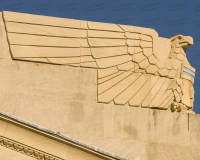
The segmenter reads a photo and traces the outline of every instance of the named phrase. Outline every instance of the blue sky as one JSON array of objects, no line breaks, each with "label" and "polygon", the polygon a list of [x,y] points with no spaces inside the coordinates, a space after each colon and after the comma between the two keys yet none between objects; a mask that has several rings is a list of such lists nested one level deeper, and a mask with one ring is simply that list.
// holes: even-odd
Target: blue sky
[{"label": "blue sky", "polygon": [[200,46],[200,0],[192,0],[188,1],[184,0],[168,0],[164,1],[154,0],[142,0],[138,1],[128,0],[97,0],[57,0],[52,1],[34,0],[35,1],[19,0],[15,1],[7,0],[2,2],[1,0],[0,11],[10,11],[33,14],[74,19],[93,21],[122,24],[151,28],[155,29],[158,33],[160,37],[170,38],[171,37],[180,34],[187,36],[192,36],[194,40],[194,45],[187,49],[186,54],[188,59],[190,63],[196,70],[195,85],[194,83],[195,91],[195,96],[194,111],[200,115]]}]

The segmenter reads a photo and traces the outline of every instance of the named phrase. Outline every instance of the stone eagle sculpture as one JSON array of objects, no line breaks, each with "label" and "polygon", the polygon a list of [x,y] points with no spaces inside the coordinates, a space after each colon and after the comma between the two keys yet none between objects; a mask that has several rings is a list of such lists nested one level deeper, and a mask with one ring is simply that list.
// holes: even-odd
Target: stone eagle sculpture
[{"label": "stone eagle sculpture", "polygon": [[177,111],[192,111],[194,98],[194,90],[193,86],[195,74],[195,70],[187,60],[185,50],[194,43],[192,37],[179,35],[175,36],[170,39],[159,37],[157,32],[153,29],[140,27],[116,24],[102,23],[88,21],[68,19],[49,17],[18,13],[3,11],[3,17],[5,33],[8,46],[5,56],[14,60],[20,60],[64,65],[76,67],[85,67],[97,70],[98,76],[97,88],[98,86],[97,102],[102,103],[111,103],[119,105],[126,105],[138,107],[145,107]]}]

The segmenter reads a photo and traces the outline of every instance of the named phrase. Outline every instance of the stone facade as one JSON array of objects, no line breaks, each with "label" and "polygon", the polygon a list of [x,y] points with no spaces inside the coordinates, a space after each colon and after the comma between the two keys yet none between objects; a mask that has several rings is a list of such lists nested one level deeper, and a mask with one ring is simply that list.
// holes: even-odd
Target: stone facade
[{"label": "stone facade", "polygon": [[[194,91],[193,87],[195,70],[187,60],[185,50],[194,43],[191,37],[179,35],[169,39],[158,37],[156,30],[139,27],[64,19],[9,12],[3,12],[0,28],[1,33],[0,44],[0,72],[1,76],[0,85],[0,110],[33,123],[50,129],[72,138],[122,157],[134,160],[148,160],[199,159],[200,136],[199,123],[200,115],[192,114]],[[12,141],[23,142],[13,136]],[[6,126],[0,125],[0,129],[6,130]],[[8,138],[2,130],[1,136]],[[30,147],[34,147],[31,143],[25,144]],[[36,149],[40,144],[38,140]],[[4,153],[5,147],[0,152]]]},{"label": "stone facade", "polygon": [[185,52],[187,48],[194,44],[192,37],[179,35],[175,36],[170,39],[159,37],[157,32],[153,29],[116,24],[102,23],[78,20],[67,19],[10,12],[2,12],[2,28],[5,38],[4,48],[5,52],[4,57],[16,60],[20,60],[79,67],[84,68],[93,68],[98,70],[98,81],[97,102],[110,104],[125,105],[141,107],[146,107],[179,111],[188,111],[192,112],[194,97],[194,91],[193,86],[195,74],[195,70],[188,61]]}]

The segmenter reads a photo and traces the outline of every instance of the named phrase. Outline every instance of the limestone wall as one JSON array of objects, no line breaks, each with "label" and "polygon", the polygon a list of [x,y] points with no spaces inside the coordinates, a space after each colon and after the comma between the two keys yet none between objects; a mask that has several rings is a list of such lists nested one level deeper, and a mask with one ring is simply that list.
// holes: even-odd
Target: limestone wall
[{"label": "limestone wall", "polygon": [[126,158],[137,160],[166,160],[200,159],[200,124],[199,126],[200,116],[197,114],[192,114],[175,112],[145,108],[125,106],[110,104],[97,103],[97,70],[94,69],[46,64],[0,59],[0,73],[1,77],[0,84],[0,110],[37,124],[56,131],[99,148]]},{"label": "limestone wall", "polygon": [[[162,97],[157,94],[156,101],[161,99],[157,105],[149,106],[165,109],[170,106],[172,101],[181,102],[183,85],[175,82],[171,88],[167,88],[173,78],[188,78],[183,77],[184,66],[193,69],[187,60],[184,49],[188,48],[193,42],[191,37],[178,35],[169,39],[158,37],[156,30],[138,27],[74,20],[7,12],[3,12],[0,16],[0,73],[1,77],[0,82],[0,110],[13,115],[61,133],[73,138],[120,156],[134,160],[177,160],[200,159],[200,155],[199,151],[200,147],[200,116],[196,114],[173,112],[169,110],[157,110],[143,107],[148,107],[153,97],[152,95],[154,91],[144,94],[146,89],[151,90],[156,78],[162,81],[157,85],[164,86]],[[112,86],[112,96],[109,98],[111,94],[107,92],[111,88],[109,85],[101,86],[103,82],[115,83],[113,75],[127,74],[134,75],[130,81],[123,81],[124,84],[132,85],[135,77],[139,74],[144,76],[144,82],[140,84],[143,88],[142,96],[142,100],[147,100],[144,104],[139,103],[135,106],[142,106],[142,107],[130,107],[136,105],[128,101],[134,95],[133,88],[125,91],[126,95],[119,95],[127,98],[126,102],[118,101],[114,98],[123,92],[118,89]],[[180,46],[183,40],[187,40],[187,46]],[[163,78],[170,82],[167,83],[165,88]],[[116,84],[127,76],[119,78]],[[137,97],[141,97],[139,93],[133,102],[137,102]],[[187,97],[193,102],[192,95]],[[123,86],[123,91],[125,90],[127,86]],[[122,105],[114,105],[114,100],[116,104],[124,104]],[[4,151],[0,147],[0,153]],[[152,81],[152,77],[157,77],[153,80]],[[112,77],[109,80],[108,75]],[[166,104],[162,107],[160,104]],[[104,95],[102,99],[100,95]],[[180,95],[174,93],[180,93]]]},{"label": "limestone wall", "polygon": [[28,122],[17,117],[11,116],[9,114],[1,112],[0,115],[0,160],[14,160],[18,159],[23,160],[27,159],[29,160],[33,159],[44,160],[126,160],[126,159],[105,151],[81,142],[61,134],[55,131],[50,130],[32,123]]},{"label": "limestone wall", "polygon": [[[98,85],[96,94],[97,102],[112,104],[155,108],[167,110],[182,111],[192,112],[194,97],[194,91],[193,86],[195,74],[195,70],[188,61],[185,52],[187,48],[193,45],[193,38],[189,36],[178,35],[169,39],[160,37],[154,29],[117,24],[95,22],[62,18],[43,16],[4,11],[0,15],[0,25],[1,29],[0,42],[0,57],[8,59],[23,61],[30,61],[34,63],[47,63],[50,65],[60,65],[96,69],[98,70]],[[56,85],[51,85],[50,89]]]}]

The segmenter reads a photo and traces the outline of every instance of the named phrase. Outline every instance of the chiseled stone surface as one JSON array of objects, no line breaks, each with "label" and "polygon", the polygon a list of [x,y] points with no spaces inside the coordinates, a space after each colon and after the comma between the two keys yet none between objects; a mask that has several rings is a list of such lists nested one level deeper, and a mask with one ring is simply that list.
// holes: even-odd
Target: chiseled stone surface
[{"label": "chiseled stone surface", "polygon": [[127,159],[134,160],[146,160],[146,150],[145,146],[146,144],[144,141],[132,140],[123,139],[110,137],[103,137],[95,136],[89,135],[91,136],[80,134],[72,134],[65,132],[61,134],[64,134],[75,139],[78,139],[83,142],[86,142],[91,145],[107,151],[111,153],[119,155],[122,157],[126,157]]},{"label": "chiseled stone surface", "polygon": [[96,101],[97,85],[97,71],[93,69],[82,68],[65,66],[56,65],[52,65],[37,63],[23,62],[19,61],[15,61],[3,59],[4,60],[0,60],[0,73],[1,77],[0,86],[0,92],[25,95],[47,97],[52,98],[56,97],[59,98],[63,98],[67,100],[93,101]]},{"label": "chiseled stone surface", "polygon": [[35,160],[35,158],[30,157],[24,154],[14,151],[10,149],[8,149],[4,147],[0,146],[0,159],[3,160]]},{"label": "chiseled stone surface", "polygon": [[[78,160],[87,159],[87,160],[91,159],[93,160],[102,159],[101,156],[105,157],[109,156],[109,159],[115,159],[126,160],[126,158],[121,157],[98,148],[82,142],[67,136],[60,133],[38,125],[20,118],[1,111],[0,112],[0,123],[1,127],[0,138],[0,145],[13,150],[18,151],[25,154],[36,158],[43,159],[54,159],[52,156],[47,153],[43,152],[45,150],[48,152],[53,153],[64,158],[67,155],[67,159],[74,159]],[[95,151],[99,156],[92,156]],[[26,144],[31,144],[32,147],[24,145]],[[37,149],[43,149],[39,151],[39,153]],[[18,140],[23,143],[17,142]],[[68,155],[65,154],[66,150]],[[38,153],[40,154],[38,158]],[[4,130],[2,133],[2,129]],[[74,147],[75,144],[75,149]],[[86,148],[86,153],[85,151]]]},{"label": "chiseled stone surface", "polygon": [[3,27],[4,24],[2,22],[1,12],[0,15],[0,59],[4,58],[3,57],[4,49],[4,44],[3,35],[4,25]]},{"label": "chiseled stone surface", "polygon": [[[97,70],[93,69],[33,63],[8,60],[0,60],[0,72],[1,76],[0,87],[0,110],[34,123],[67,135],[91,145],[129,159],[148,160],[144,157],[151,159],[154,155],[154,148],[163,149],[163,153],[169,145],[182,147],[180,154],[185,153],[185,148],[200,147],[199,138],[200,132],[199,125],[200,115],[196,115],[185,113],[173,112],[165,110],[159,110],[146,108],[125,106],[121,105],[107,104],[97,103],[96,97],[97,89]],[[176,156],[177,149],[171,149],[170,154]],[[1,134],[5,130],[0,130]],[[174,159],[169,156],[169,160]],[[157,156],[159,160],[160,153]],[[196,157],[199,158],[197,153]],[[2,126],[6,124],[0,124]],[[156,147],[160,145],[162,147]]]},{"label": "chiseled stone surface", "polygon": [[199,160],[200,158],[200,147],[194,146],[176,145],[172,144],[156,143],[147,143],[146,146],[147,150],[146,151],[146,160]]},{"label": "chiseled stone surface", "polygon": [[154,110],[155,109],[142,108],[123,106],[110,105],[104,104],[104,137],[110,137],[126,139],[131,139],[144,141],[159,142],[165,143],[184,144],[189,144],[189,140],[188,138],[189,134],[188,127],[188,114],[172,113],[170,111]]},{"label": "chiseled stone surface", "polygon": [[[35,133],[35,132],[24,129],[19,128],[19,126],[8,123],[5,130],[5,133],[2,135],[5,137],[16,141],[21,143],[32,147],[45,152],[50,153],[54,155],[59,157],[64,158],[66,157],[66,153],[63,151],[67,151],[70,147],[62,143],[58,143],[58,142],[46,136],[46,137]],[[48,145],[48,146],[46,145],[47,143]]]},{"label": "chiseled stone surface", "polygon": [[[95,102],[71,101],[61,98],[55,98],[38,96],[26,95],[3,93],[0,92],[0,103],[2,103],[0,110],[13,115],[29,121],[45,127],[60,132],[82,133],[89,135],[103,136],[103,108],[104,110],[103,104],[99,104]],[[9,96],[9,103],[5,103],[8,101]]]},{"label": "chiseled stone surface", "polygon": [[[126,159],[100,149],[76,140],[61,134],[60,133],[43,127],[24,120],[6,113],[0,112],[1,119],[0,122],[6,122],[6,126],[1,126],[1,128],[4,127],[4,132],[0,134],[0,145],[8,149],[19,152],[28,156],[34,157],[37,159],[51,159],[62,160],[66,159],[85,160],[85,159],[90,160],[97,160],[111,158],[111,159],[126,160]],[[16,157],[16,154],[5,151],[0,157],[5,154],[4,158],[10,156],[14,156],[6,159],[11,159]],[[20,159],[25,159],[22,155]],[[17,155],[19,157],[21,155]]]},{"label": "chiseled stone surface", "polygon": [[[47,63],[51,65],[55,64],[60,65],[75,66],[81,68],[103,69],[113,71],[113,70],[127,72],[148,74],[172,79],[177,78],[185,79],[190,81],[188,87],[182,91],[178,90],[174,92],[168,97],[169,91],[158,93],[163,97],[160,101],[160,97],[154,99],[159,100],[159,104],[151,106],[147,103],[154,100],[149,94],[146,100],[146,88],[152,90],[145,86],[149,86],[150,80],[135,94],[131,88],[133,86],[126,83],[127,79],[122,79],[117,88],[108,85],[105,92],[97,95],[99,102],[108,104],[113,101],[117,104],[133,106],[152,107],[168,110],[179,111],[192,111],[194,97],[193,86],[195,74],[195,70],[188,61],[185,52],[187,48],[193,45],[193,38],[189,36],[178,35],[170,38],[171,39],[159,37],[157,32],[153,29],[133,26],[95,22],[77,20],[43,16],[3,11],[0,16],[1,31],[0,49],[5,48],[0,53],[4,54],[3,58],[16,60]],[[61,85],[59,80],[64,74],[60,77],[52,72],[56,76],[55,80],[50,76],[51,80],[54,81],[55,85],[45,83],[44,87],[51,89],[54,87],[53,91],[65,93],[60,95],[70,98],[71,90],[67,94],[60,87],[69,87],[65,84]],[[121,92],[128,89],[130,92],[125,94],[132,97],[129,101],[124,98],[126,96],[118,96],[117,90]],[[72,82],[63,78],[62,80],[71,86]],[[104,90],[105,88],[103,84],[98,86],[98,90]],[[74,83],[74,86],[78,80],[88,80],[88,82],[93,80],[78,78]],[[55,96],[53,92],[51,95],[44,90],[45,94],[48,96]],[[181,92],[186,95],[180,103],[182,96],[183,96]],[[119,75],[111,79],[111,81],[120,77]],[[69,75],[67,79],[71,77],[77,78],[77,77]],[[72,90],[76,92],[76,88]],[[188,68],[185,71],[184,67]],[[28,85],[27,89],[31,88]],[[80,86],[84,85],[82,82]],[[3,48],[2,46],[3,39]]]},{"label": "chiseled stone surface", "polygon": [[189,115],[188,119],[189,121],[189,125],[188,123],[189,127],[188,125],[190,132],[190,137],[189,135],[190,139],[190,144],[192,145],[199,146],[200,144],[200,122],[199,124],[200,120],[200,115],[198,114],[194,114],[196,115]]},{"label": "chiseled stone surface", "polygon": [[[188,111],[192,114],[194,93],[193,87],[195,70],[188,62],[185,51],[193,42],[193,37],[178,35],[169,39],[160,37],[155,30],[146,28],[113,24],[56,18],[3,11],[0,15],[0,73],[1,77],[0,84],[0,110],[29,121],[67,135],[115,154],[135,160],[186,159],[200,159],[199,149],[200,145],[200,115],[189,114],[189,112],[181,113],[177,112],[171,113],[170,108],[174,111]],[[23,143],[28,138],[34,138],[33,133],[28,137],[18,139],[19,135],[24,134],[14,125],[0,122],[0,134],[13,137]],[[43,143],[51,143],[54,147],[54,142],[38,138],[37,141],[31,142],[33,146],[41,142],[40,148],[46,148]],[[15,159],[23,159],[18,157],[11,152]],[[188,79],[184,81],[179,84],[180,79]],[[52,64],[43,64],[34,62],[50,63]],[[191,73],[191,77],[183,73]],[[151,107],[165,110],[150,109]],[[33,24],[39,24],[34,29]],[[20,62],[24,60],[33,62]],[[53,152],[54,148],[48,150]],[[4,151],[0,149],[0,154]],[[71,158],[77,154],[73,154]]]}]

